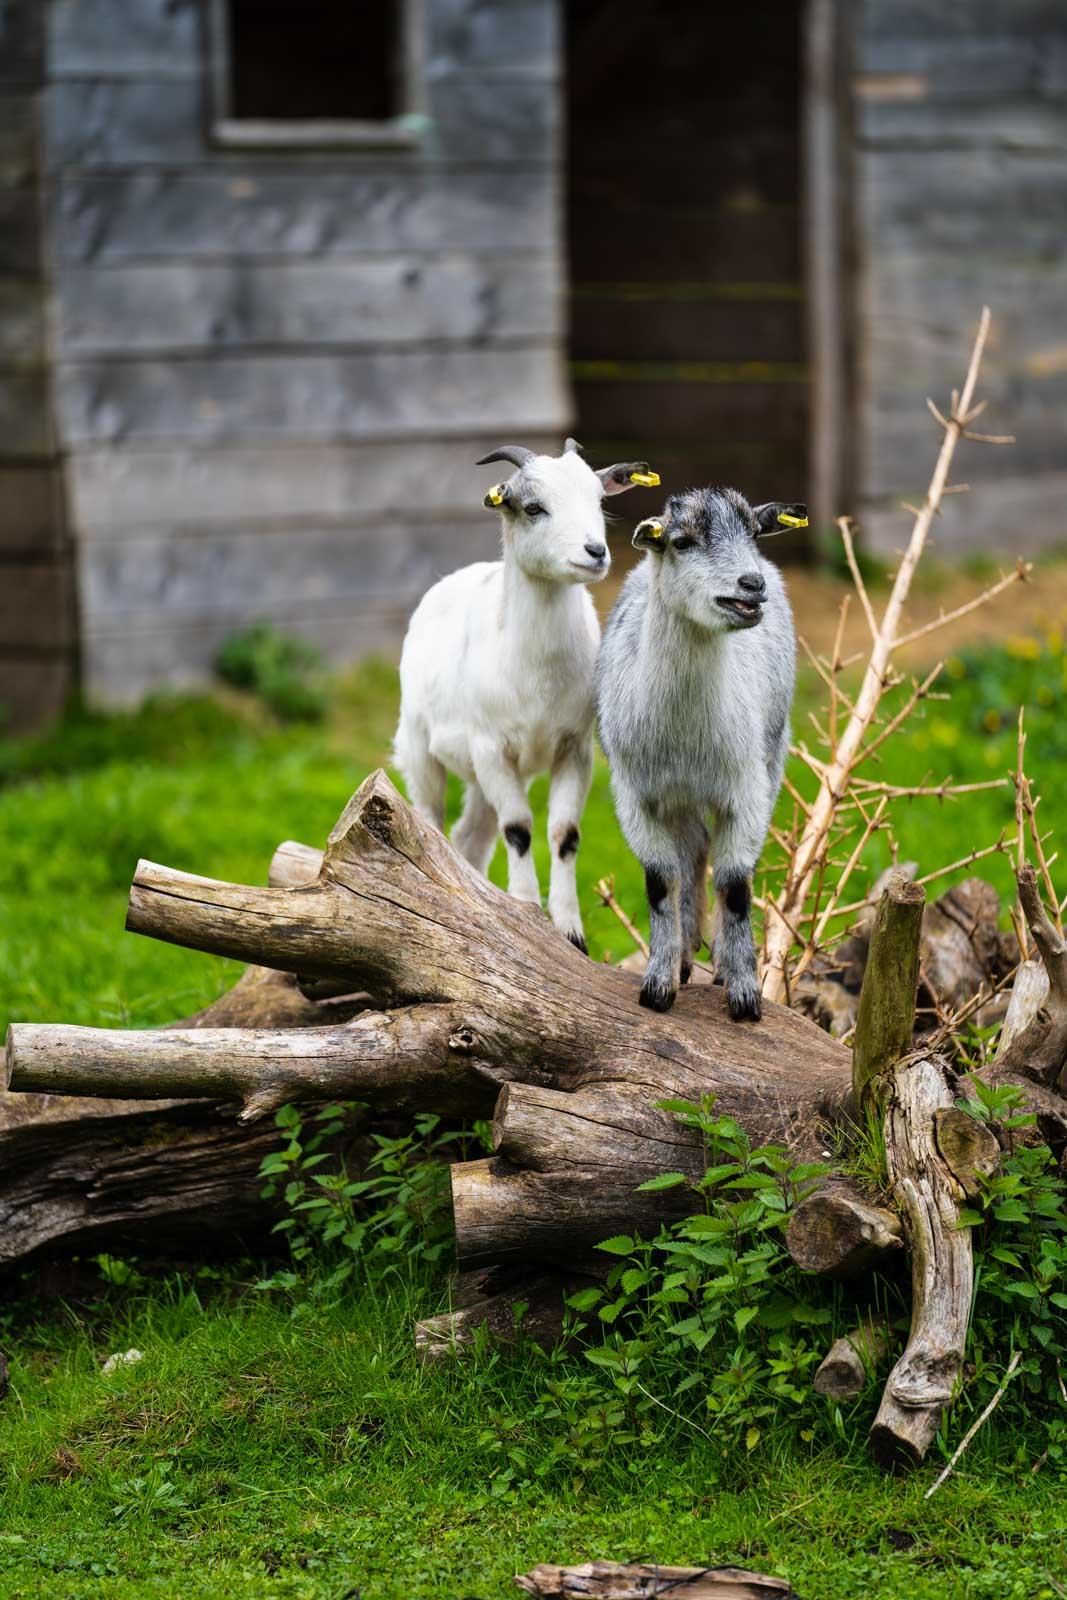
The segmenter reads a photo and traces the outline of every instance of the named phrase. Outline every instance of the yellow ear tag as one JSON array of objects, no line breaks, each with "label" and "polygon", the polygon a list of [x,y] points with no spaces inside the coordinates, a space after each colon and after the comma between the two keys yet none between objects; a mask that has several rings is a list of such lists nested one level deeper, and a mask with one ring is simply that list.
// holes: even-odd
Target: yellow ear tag
[{"label": "yellow ear tag", "polygon": [[779,512],[777,517],[777,521],[784,525],[795,528],[803,528],[809,526],[809,519],[806,517],[800,518],[783,512]]},{"label": "yellow ear tag", "polygon": [[655,487],[660,485],[661,481],[659,474],[651,470],[647,472],[631,472],[630,477],[631,484],[649,487]]},{"label": "yellow ear tag", "polygon": [[488,491],[487,498],[493,506],[500,506],[504,501],[505,497],[503,484],[498,484]]},{"label": "yellow ear tag", "polygon": [[663,536],[663,525],[655,519],[647,519],[639,524],[635,530],[635,535],[640,533],[654,540],[660,540]]}]

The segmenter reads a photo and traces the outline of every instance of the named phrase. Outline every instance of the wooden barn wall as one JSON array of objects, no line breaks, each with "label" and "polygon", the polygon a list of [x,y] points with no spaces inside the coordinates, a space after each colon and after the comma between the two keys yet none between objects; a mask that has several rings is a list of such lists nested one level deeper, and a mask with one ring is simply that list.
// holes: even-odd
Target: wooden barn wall
[{"label": "wooden barn wall", "polygon": [[11,0],[0,8],[0,727],[22,728],[58,711],[70,688],[74,661],[70,550],[64,531],[61,488],[53,426],[48,356],[47,267],[42,223],[41,110],[44,69],[44,28],[39,0]]},{"label": "wooden barn wall", "polygon": [[923,402],[928,394],[943,406],[961,380],[981,307],[989,303],[996,320],[981,387],[991,403],[979,426],[990,432],[1017,434],[1015,447],[961,446],[953,474],[974,490],[947,503],[936,530],[937,548],[947,556],[982,547],[1020,554],[1067,541],[1067,458],[1063,421],[1067,408],[1067,13],[1062,0],[862,0],[855,46],[856,195],[860,249],[860,511],[870,541],[889,552],[902,546],[910,522],[898,503],[922,495],[940,438]]},{"label": "wooden barn wall", "polygon": [[202,680],[226,634],[260,617],[312,639],[335,660],[395,646],[416,598],[442,572],[495,550],[497,526],[480,502],[494,469],[472,470],[474,458],[503,437],[556,447],[569,419],[562,355],[558,153],[559,57],[555,0],[423,0],[425,137],[414,151],[236,152],[209,142],[204,7],[198,0],[50,0],[48,138],[56,280],[57,392],[78,552],[83,672],[91,695],[110,701],[133,700],[152,685]]}]

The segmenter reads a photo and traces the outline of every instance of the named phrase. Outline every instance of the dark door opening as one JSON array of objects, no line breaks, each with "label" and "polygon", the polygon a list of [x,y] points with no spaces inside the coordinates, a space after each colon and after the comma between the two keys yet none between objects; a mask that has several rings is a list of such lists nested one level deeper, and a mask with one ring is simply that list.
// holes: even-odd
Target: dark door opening
[{"label": "dark door opening", "polygon": [[[801,208],[802,5],[799,0],[764,0],[761,4],[719,6],[693,0],[566,0],[568,95],[568,220],[570,261],[571,372],[577,410],[576,433],[591,460],[646,458],[658,469],[668,493],[698,483],[730,483],[754,500],[808,497],[808,403]],[[624,511],[647,515],[661,503],[661,490],[631,494]],[[806,537],[776,540],[775,557],[802,554]]]}]

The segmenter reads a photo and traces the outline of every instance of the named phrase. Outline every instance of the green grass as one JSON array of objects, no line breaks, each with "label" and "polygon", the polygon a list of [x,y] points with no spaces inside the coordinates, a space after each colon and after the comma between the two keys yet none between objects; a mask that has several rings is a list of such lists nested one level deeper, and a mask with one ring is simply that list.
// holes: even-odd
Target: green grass
[{"label": "green grass", "polygon": [[[871,1397],[844,1418],[838,1443],[799,1450],[768,1437],[744,1460],[666,1417],[657,1448],[618,1447],[593,1477],[538,1479],[535,1466],[552,1424],[529,1419],[535,1377],[526,1358],[493,1358],[445,1372],[418,1369],[411,1354],[409,1297],[363,1294],[340,1308],[317,1307],[301,1318],[246,1288],[258,1273],[250,1266],[217,1278],[161,1270],[130,1290],[72,1285],[47,1294],[33,1277],[0,1308],[0,1343],[11,1359],[12,1391],[0,1407],[0,1596],[361,1596],[373,1600],[507,1596],[512,1574],[538,1562],[605,1557],[744,1564],[788,1575],[806,1599],[1061,1596],[1067,1582],[1061,1535],[1062,1482],[1050,1462],[1030,1476],[1039,1448],[1023,1434],[986,1428],[946,1487],[924,1503],[929,1478],[886,1480],[867,1463],[861,1442]],[[205,1004],[233,979],[229,964],[122,933],[126,891],[138,855],[217,877],[262,882],[272,849],[285,836],[320,844],[360,778],[386,755],[397,709],[392,669],[370,665],[340,686],[327,723],[280,729],[249,701],[161,700],[128,717],[73,715],[45,739],[0,745],[0,1018],[122,1025],[156,1024]],[[1027,703],[1032,773],[1045,792],[1043,825],[1064,834],[1067,684],[1061,642],[1055,637],[951,663],[952,704],[934,704],[890,748],[876,775],[907,783],[951,770],[960,782],[1002,775],[1014,763],[1014,707]],[[641,874],[616,832],[604,767],[598,764],[579,855],[582,902],[593,954],[626,954],[629,941],[591,890],[598,876],[614,872],[619,899],[644,921]],[[923,801],[898,808],[900,850],[929,869],[993,839],[1013,816],[1011,789],[948,805]],[[515,1428],[531,1466],[528,1483],[502,1484],[499,1449]],[[100,1359],[135,1345],[145,1360],[104,1379]],[[884,839],[873,842],[856,891],[888,856]],[[1008,895],[1009,866],[999,858],[980,867]],[[543,885],[548,865],[541,827],[536,853]],[[950,1449],[969,1419],[959,1417],[945,1435]],[[796,722],[816,699],[805,681]]]},{"label": "green grass", "polygon": [[[1051,1474],[1033,1480],[1025,1441],[977,1441],[961,1471],[927,1504],[921,1498],[928,1479],[888,1481],[870,1465],[850,1423],[839,1449],[783,1453],[771,1444],[746,1461],[725,1457],[713,1441],[671,1427],[654,1450],[618,1447],[594,1477],[497,1489],[495,1440],[511,1428],[534,1463],[546,1423],[523,1425],[534,1377],[527,1358],[487,1358],[445,1371],[418,1369],[411,1356],[408,1297],[373,1298],[297,1320],[228,1284],[222,1293],[189,1277],[168,1276],[144,1291],[40,1311],[14,1341],[13,1385],[0,1432],[3,1514],[0,1536],[0,1594],[51,1596],[355,1596],[371,1600],[506,1596],[512,1575],[546,1559],[573,1563],[596,1556],[744,1565],[788,1575],[806,1600],[852,1600],[861,1593],[912,1600],[960,1596],[1007,1600],[1056,1595],[1065,1570],[1060,1536],[1062,1488]],[[133,1345],[145,1352],[141,1364],[101,1377],[100,1358]]]}]

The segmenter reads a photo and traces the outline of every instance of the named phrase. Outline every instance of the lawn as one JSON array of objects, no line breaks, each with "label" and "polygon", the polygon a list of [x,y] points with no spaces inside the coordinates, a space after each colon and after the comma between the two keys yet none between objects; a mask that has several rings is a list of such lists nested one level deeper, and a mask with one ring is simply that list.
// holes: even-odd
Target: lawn
[{"label": "lawn", "polygon": [[[863,1446],[870,1396],[839,1421],[827,1416],[807,1446],[767,1434],[749,1455],[667,1416],[655,1444],[617,1444],[594,1469],[543,1469],[560,1427],[531,1404],[545,1373],[533,1357],[492,1354],[450,1371],[421,1370],[411,1354],[411,1316],[440,1307],[444,1285],[425,1275],[328,1305],[255,1292],[255,1263],[127,1267],[106,1263],[9,1285],[0,1336],[11,1363],[12,1390],[0,1408],[0,1596],[303,1596],[397,1600],[507,1596],[512,1574],[538,1562],[607,1557],[744,1564],[790,1576],[804,1599],[1057,1596],[1067,1591],[1059,1474],[1022,1426],[986,1429],[936,1498],[922,1501],[930,1477],[887,1481],[867,1464]],[[338,684],[323,724],[279,727],[252,698],[162,700],[126,717],[73,714],[47,738],[0,745],[0,1017],[147,1026],[198,1008],[233,980],[227,963],[122,933],[126,891],[138,855],[216,877],[262,882],[273,847],[286,836],[320,844],[362,775],[386,759],[397,706],[393,669],[372,663]],[[909,784],[950,770],[961,783],[1001,776],[1014,764],[1014,708],[1027,704],[1030,772],[1045,795],[1041,816],[1057,836],[1067,819],[1066,669],[1061,638],[1053,634],[949,661],[950,702],[935,702],[887,750],[878,775]],[[622,904],[643,914],[640,874],[616,831],[604,767],[598,764],[578,861],[583,909],[594,956],[627,954],[628,938],[592,892],[598,877],[613,872]],[[923,800],[897,809],[900,852],[930,870],[992,840],[1014,820],[1010,787],[945,805]],[[103,1378],[101,1358],[134,1345],[145,1360]],[[860,884],[889,857],[885,838],[872,842]],[[1008,895],[1009,864],[997,857],[980,868]],[[943,1443],[950,1451],[970,1418],[952,1418]],[[805,679],[796,722],[816,701]],[[542,829],[537,866],[548,880]]]}]

